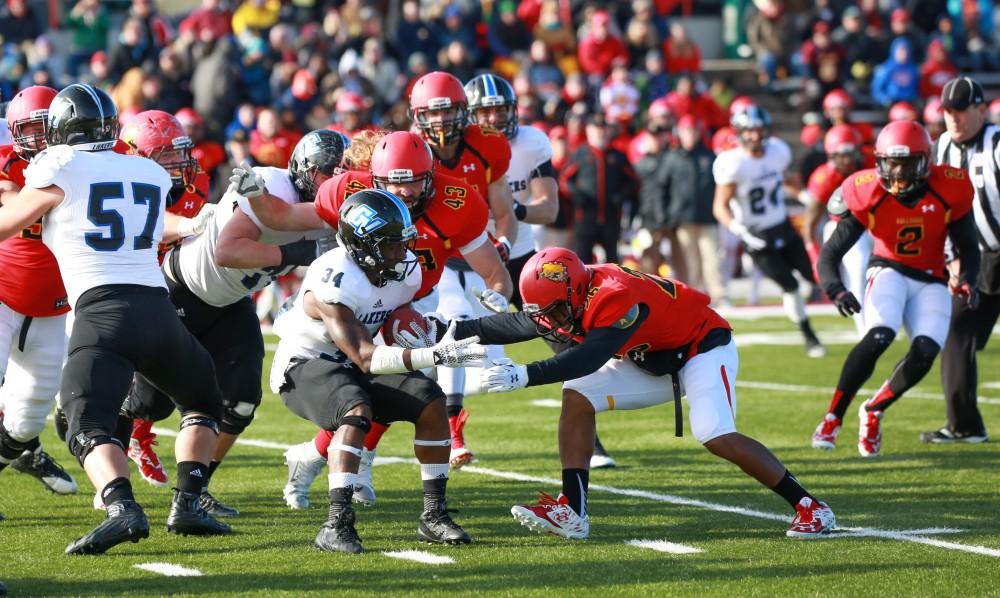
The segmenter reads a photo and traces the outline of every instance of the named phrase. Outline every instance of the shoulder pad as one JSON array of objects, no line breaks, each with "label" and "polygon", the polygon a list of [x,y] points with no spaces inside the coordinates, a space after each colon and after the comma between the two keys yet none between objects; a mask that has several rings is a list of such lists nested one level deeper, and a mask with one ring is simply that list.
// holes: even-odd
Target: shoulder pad
[{"label": "shoulder pad", "polygon": [[43,188],[52,185],[59,173],[72,159],[76,155],[76,151],[69,145],[58,145],[49,147],[34,156],[25,171],[25,184],[30,187]]},{"label": "shoulder pad", "polygon": [[638,304],[635,304],[630,307],[628,311],[613,324],[613,327],[619,329],[627,329],[633,326],[638,318],[640,311]]},{"label": "shoulder pad", "polygon": [[843,196],[843,191],[841,187],[838,187],[831,196],[827,204],[827,210],[830,215],[838,217],[842,217],[849,213],[849,210]]}]

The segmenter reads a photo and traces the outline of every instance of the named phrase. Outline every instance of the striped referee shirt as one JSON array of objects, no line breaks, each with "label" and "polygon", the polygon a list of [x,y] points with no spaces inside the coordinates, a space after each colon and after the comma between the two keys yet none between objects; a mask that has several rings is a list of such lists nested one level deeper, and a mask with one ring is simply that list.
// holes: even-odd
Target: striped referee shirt
[{"label": "striped referee shirt", "polygon": [[977,135],[961,144],[952,141],[950,133],[944,132],[935,143],[933,150],[933,159],[936,164],[945,164],[967,171],[970,175],[975,191],[973,210],[980,245],[983,250],[1000,251],[1000,126],[986,123]]}]

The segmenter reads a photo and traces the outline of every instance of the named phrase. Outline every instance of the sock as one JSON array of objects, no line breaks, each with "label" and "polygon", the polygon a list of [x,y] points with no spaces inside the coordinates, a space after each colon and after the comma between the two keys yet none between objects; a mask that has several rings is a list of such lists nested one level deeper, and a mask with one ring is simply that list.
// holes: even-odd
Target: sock
[{"label": "sock", "polygon": [[177,464],[177,489],[183,492],[187,492],[197,494],[201,494],[203,487],[207,486],[208,470],[208,465],[194,461],[184,461]]},{"label": "sock", "polygon": [[878,411],[883,411],[891,405],[895,400],[899,398],[897,394],[895,394],[891,388],[891,384],[888,380],[880,388],[871,400],[866,403],[865,407],[867,412]]},{"label": "sock", "polygon": [[458,416],[463,408],[464,395],[460,394],[450,394],[446,396],[446,411],[449,418]]},{"label": "sock", "polygon": [[330,488],[329,495],[330,502],[328,514],[328,519],[333,520],[350,507],[353,494],[353,486],[346,487]]},{"label": "sock", "polygon": [[853,399],[863,384],[870,378],[873,373],[878,359],[892,341],[891,331],[879,337],[878,329],[873,329],[852,349],[844,362],[830,409],[838,418],[843,419]]},{"label": "sock", "polygon": [[114,502],[122,500],[135,500],[132,487],[128,478],[123,477],[119,477],[108,483],[101,492],[101,496],[103,501],[106,506]]},{"label": "sock", "polygon": [[221,462],[213,459],[209,462],[208,467],[207,476],[204,484],[205,488],[202,490],[205,491],[206,490],[213,475],[221,463]]},{"label": "sock", "polygon": [[771,488],[776,493],[784,498],[788,503],[794,507],[805,497],[810,497],[813,501],[817,501],[811,494],[806,491],[792,474],[786,469],[783,477],[778,484]]},{"label": "sock", "polygon": [[328,459],[328,448],[332,441],[333,433],[332,431],[324,430],[320,430],[314,438],[313,443],[318,453],[324,460]]},{"label": "sock", "polygon": [[928,337],[921,335],[915,337],[907,354],[898,362],[888,380],[866,407],[868,411],[877,411],[886,409],[906,392],[924,378],[932,366],[940,350],[940,346]]},{"label": "sock", "polygon": [[352,472],[330,472],[328,476],[329,489],[332,490],[339,488],[353,488],[357,478],[357,474]]},{"label": "sock", "polygon": [[811,322],[807,319],[803,319],[799,324],[799,328],[807,342],[814,343],[819,343],[819,340],[811,326]]},{"label": "sock", "polygon": [[389,429],[389,425],[373,421],[370,429],[367,433],[363,444],[364,448],[370,451],[374,451],[384,433]]},{"label": "sock", "polygon": [[589,471],[585,469],[562,469],[562,493],[569,500],[569,505],[576,513],[582,517],[586,516],[587,496],[589,485]]}]

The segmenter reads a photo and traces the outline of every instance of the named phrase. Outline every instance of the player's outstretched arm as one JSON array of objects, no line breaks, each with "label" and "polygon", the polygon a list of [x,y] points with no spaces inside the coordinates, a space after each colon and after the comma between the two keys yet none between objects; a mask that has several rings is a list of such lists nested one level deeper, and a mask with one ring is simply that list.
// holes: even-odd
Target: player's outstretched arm
[{"label": "player's outstretched arm", "polygon": [[43,215],[63,201],[65,194],[59,186],[51,185],[44,188],[25,187],[13,197],[7,196],[4,203],[0,208],[0,241],[13,236],[25,228],[38,221]]},{"label": "player's outstretched arm", "polygon": [[238,268],[254,268],[283,267],[293,265],[309,266],[316,257],[316,241],[306,240],[279,246],[260,242],[261,231],[245,213],[237,209],[219,235],[215,255],[216,264],[223,267]]},{"label": "player's outstretched arm", "polygon": [[482,277],[490,289],[502,295],[509,300],[512,294],[513,284],[509,272],[501,260],[496,248],[490,243],[484,242],[470,251],[463,251],[462,254],[474,271]]}]

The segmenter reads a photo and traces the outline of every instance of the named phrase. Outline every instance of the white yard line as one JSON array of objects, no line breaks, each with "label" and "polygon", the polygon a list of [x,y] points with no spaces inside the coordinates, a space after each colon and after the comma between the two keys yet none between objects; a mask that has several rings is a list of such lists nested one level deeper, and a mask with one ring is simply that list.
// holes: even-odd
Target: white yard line
[{"label": "white yard line", "polygon": [[416,550],[405,550],[401,551],[382,552],[384,555],[391,558],[414,561],[419,563],[435,565],[448,564],[454,564],[456,560],[447,556],[438,555],[428,552]]},{"label": "white yard line", "polygon": [[561,400],[555,399],[547,398],[545,399],[541,399],[531,400],[530,403],[535,406],[539,407],[552,408],[561,408],[562,404]]},{"label": "white yard line", "polygon": [[166,563],[145,563],[133,565],[134,569],[135,568],[167,576],[187,577],[202,576],[202,574],[199,570],[178,565]]},{"label": "white yard line", "polygon": [[655,551],[673,554],[695,554],[705,552],[702,549],[683,544],[675,543],[663,540],[648,540],[635,539],[625,542],[625,544],[641,548],[650,549]]}]

